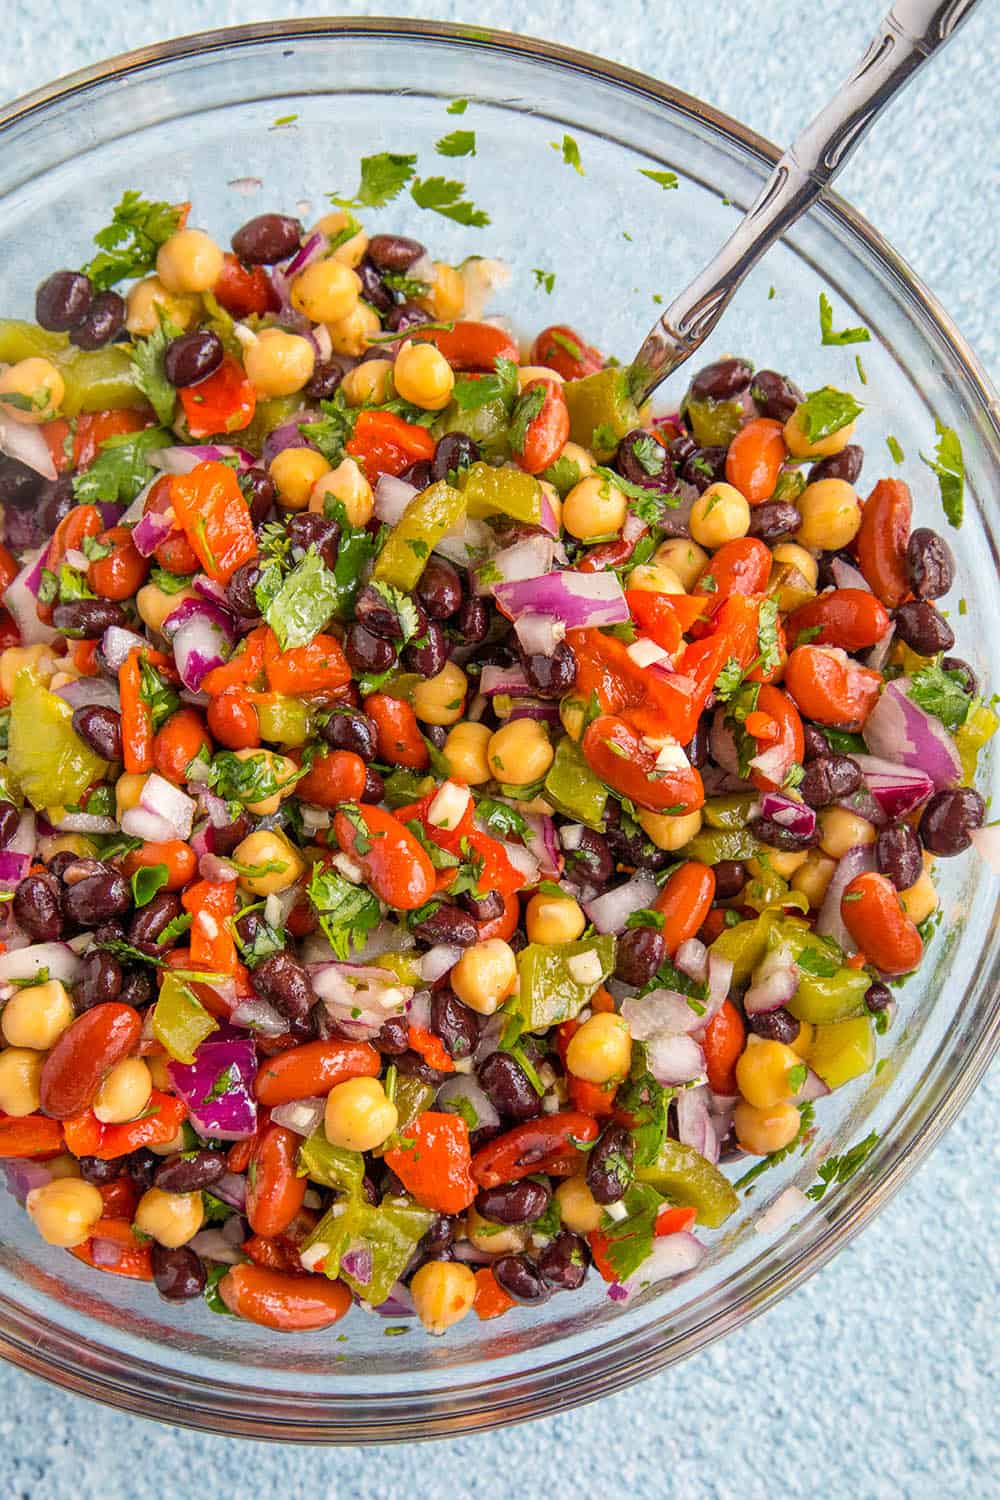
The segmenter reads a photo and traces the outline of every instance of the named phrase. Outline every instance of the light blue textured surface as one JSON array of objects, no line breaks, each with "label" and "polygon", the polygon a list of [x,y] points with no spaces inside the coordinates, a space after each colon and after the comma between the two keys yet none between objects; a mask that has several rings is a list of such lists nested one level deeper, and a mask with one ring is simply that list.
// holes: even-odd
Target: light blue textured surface
[{"label": "light blue textured surface", "polygon": [[[501,1434],[383,1452],[278,1448],[186,1434],[113,1414],[13,1371],[0,1369],[0,1498],[6,1500],[69,1500],[99,1494],[103,1500],[179,1500],[196,1491],[241,1500],[272,1493],[344,1500],[504,1495],[547,1500],[574,1479],[586,1496],[774,1500],[778,1497],[984,1497],[997,1492],[995,1301],[1000,1265],[995,1199],[1000,1131],[1000,1087],[996,1071],[935,1155],[868,1232],[820,1275],[763,1318],[680,1368],[587,1409]],[[344,4],[346,13],[434,16],[546,35],[644,69],[733,113],[775,140],[787,140],[852,63],[882,7],[865,0],[804,6],[797,0],[607,5],[607,0],[410,4]],[[995,225],[1000,217],[1000,176],[996,169],[996,77],[1000,48],[985,4],[951,48],[897,105],[841,181],[841,189],[882,231],[939,297],[989,369],[997,369]],[[7,98],[108,54],[205,27],[310,13],[298,4],[178,0],[168,9],[140,0],[113,9],[65,6],[58,17],[38,0],[6,0],[0,98]]]}]

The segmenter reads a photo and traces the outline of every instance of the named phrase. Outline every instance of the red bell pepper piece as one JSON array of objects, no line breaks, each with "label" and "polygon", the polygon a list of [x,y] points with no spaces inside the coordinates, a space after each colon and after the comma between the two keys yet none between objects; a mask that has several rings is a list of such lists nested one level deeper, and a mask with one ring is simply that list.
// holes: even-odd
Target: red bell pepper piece
[{"label": "red bell pepper piece", "polygon": [[[80,1245],[70,1248],[70,1253],[79,1260],[95,1269],[149,1282],[153,1279],[150,1243],[138,1241],[129,1220],[110,1216],[98,1220],[90,1237]],[[100,1246],[100,1253],[95,1258],[95,1240]]]},{"label": "red bell pepper piece", "polygon": [[513,1299],[500,1287],[491,1268],[483,1267],[475,1272],[476,1289],[473,1306],[478,1317],[484,1321],[501,1316],[516,1305]]},{"label": "red bell pepper piece", "polygon": [[235,473],[227,464],[205,461],[186,474],[174,476],[171,483],[171,499],[175,513],[206,573],[217,581],[225,583],[241,565],[257,555],[258,548],[249,509],[239,487]]},{"label": "red bell pepper piece", "polygon": [[393,413],[368,409],[361,412],[356,420],[353,434],[346,446],[346,452],[357,459],[362,464],[369,482],[373,483],[383,474],[398,475],[414,461],[433,458],[436,442],[425,427],[407,422]]},{"label": "red bell pepper piece", "polygon": [[411,1024],[408,1029],[408,1042],[410,1049],[417,1052],[430,1067],[442,1072],[455,1072],[454,1062],[440,1038],[428,1030]]},{"label": "red bell pepper piece", "polygon": [[14,1118],[0,1113],[0,1159],[43,1157],[58,1154],[63,1148],[63,1130],[60,1122],[37,1113]]},{"label": "red bell pepper piece", "polygon": [[182,905],[193,917],[190,933],[190,950],[192,967],[222,974],[233,974],[237,961],[237,949],[228,923],[235,913],[235,882],[201,880],[188,887],[182,895]]},{"label": "red bell pepper piece", "polygon": [[142,675],[139,649],[132,650],[118,672],[121,706],[121,727],[123,762],[126,772],[143,773],[153,770],[153,727],[150,707],[141,696]]},{"label": "red bell pepper piece", "polygon": [[201,689],[213,697],[218,696],[230,688],[247,686],[262,674],[264,663],[264,644],[268,637],[274,639],[273,634],[265,625],[252,630],[243,642],[241,650],[220,666],[209,671],[202,680]]},{"label": "red bell pepper piece", "polygon": [[239,431],[247,427],[253,418],[256,406],[256,391],[235,356],[227,354],[214,372],[195,384],[181,389],[179,393],[191,437],[198,438]]},{"label": "red bell pepper piece", "polygon": [[120,1124],[105,1124],[99,1121],[90,1109],[63,1121],[66,1148],[75,1156],[95,1156],[102,1160],[112,1160],[139,1148],[166,1144],[174,1138],[187,1115],[187,1106],[176,1096],[154,1089],[144,1113],[136,1120]]},{"label": "red bell pepper piece", "polygon": [[477,1186],[470,1173],[471,1157],[467,1123],[458,1115],[435,1111],[424,1111],[407,1128],[400,1145],[386,1152],[384,1158],[387,1165],[422,1206],[447,1214],[459,1214],[470,1205],[476,1194]]},{"label": "red bell pepper piece", "polygon": [[557,1114],[524,1122],[482,1147],[472,1159],[471,1171],[474,1182],[484,1187],[499,1186],[538,1172],[561,1176],[573,1175],[584,1168],[585,1158],[579,1147],[596,1139],[599,1127],[592,1117],[578,1111],[564,1111]]},{"label": "red bell pepper piece", "polygon": [[267,629],[263,637],[263,654],[266,674],[270,687],[276,692],[290,697],[342,687],[351,680],[351,671],[339,642],[333,635],[318,634],[307,645],[282,652],[273,631]]}]

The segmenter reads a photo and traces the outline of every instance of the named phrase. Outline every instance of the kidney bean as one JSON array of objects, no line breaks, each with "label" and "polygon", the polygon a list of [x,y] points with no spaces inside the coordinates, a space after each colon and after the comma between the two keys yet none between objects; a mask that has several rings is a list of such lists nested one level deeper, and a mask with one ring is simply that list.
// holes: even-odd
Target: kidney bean
[{"label": "kidney bean", "polygon": [[124,327],[127,311],[125,302],[118,293],[108,289],[93,297],[88,311],[79,324],[70,331],[70,343],[86,351],[93,351],[109,343]]},{"label": "kidney bean", "polygon": [[354,1077],[377,1077],[380,1069],[379,1053],[366,1043],[335,1039],[307,1042],[267,1059],[259,1069],[255,1083],[255,1093],[259,1102],[267,1108],[327,1093],[338,1084]]},{"label": "kidney bean", "polygon": [[669,454],[676,473],[679,475],[687,459],[697,452],[697,444],[693,437],[687,432],[683,432],[669,443]]},{"label": "kidney bean", "polygon": [[476,1014],[455,996],[449,988],[443,987],[433,992],[431,999],[431,1031],[439,1037],[452,1058],[457,1059],[471,1056],[479,1039],[479,1023]]},{"label": "kidney bean", "polygon": [[250,508],[251,519],[255,527],[260,526],[277,503],[277,488],[265,469],[253,467],[242,472],[238,479],[240,489]]},{"label": "kidney bean", "polygon": [[306,1189],[306,1178],[296,1176],[297,1156],[301,1138],[285,1127],[271,1123],[255,1139],[247,1172],[246,1215],[253,1233],[267,1237],[282,1234],[302,1207]]},{"label": "kidney bean", "polygon": [[715,895],[715,876],[712,868],[696,860],[688,860],[668,877],[654,903],[654,909],[663,913],[664,921],[661,931],[668,955],[672,957],[683,941],[696,935],[705,920]]},{"label": "kidney bean", "polygon": [[522,1305],[537,1305],[547,1300],[550,1292],[536,1265],[525,1254],[508,1254],[500,1257],[492,1263],[493,1274],[499,1286],[516,1302]]},{"label": "kidney bean", "polygon": [[403,651],[403,663],[407,670],[417,673],[426,678],[432,678],[442,670],[448,658],[448,648],[443,628],[437,620],[429,620],[422,636],[415,638]]},{"label": "kidney bean", "polygon": [[605,1128],[596,1145],[587,1156],[586,1181],[594,1200],[603,1205],[619,1202],[633,1180],[634,1138],[624,1125],[613,1123]]},{"label": "kidney bean", "polygon": [[335,568],[339,549],[340,527],[335,520],[313,512],[303,512],[291,517],[287,524],[286,533],[290,538],[295,556],[304,555],[313,546],[326,566],[331,571]]},{"label": "kidney bean", "polygon": [[124,978],[119,996],[120,1001],[138,1009],[146,1006],[153,997],[153,989],[151,976],[144,970],[136,969]]},{"label": "kidney bean", "polygon": [[830,753],[828,740],[820,728],[805,722],[803,729],[804,748],[803,753],[803,763],[807,763],[812,760]]},{"label": "kidney bean", "polygon": [[755,404],[762,415],[785,423],[804,398],[803,393],[788,377],[766,368],[754,373],[750,386],[750,392]]},{"label": "kidney bean", "polygon": [[210,1187],[226,1174],[227,1167],[225,1153],[202,1149],[191,1153],[178,1153],[162,1159],[156,1169],[153,1180],[155,1186],[165,1191],[181,1193],[196,1192]]},{"label": "kidney bean", "polygon": [[[612,857],[622,864],[645,870],[656,871],[665,867],[671,858],[667,852],[659,849],[647,839],[640,827],[636,825],[634,832],[628,832],[620,826],[606,826],[605,838]],[[609,799],[608,814],[613,818],[615,814]]]},{"label": "kidney bean", "polygon": [[547,1211],[553,1195],[548,1184],[528,1178],[521,1181],[488,1188],[481,1188],[477,1194],[475,1204],[477,1211],[486,1218],[501,1224],[526,1224],[535,1222]]},{"label": "kidney bean", "polygon": [[449,473],[467,468],[481,459],[481,450],[474,440],[466,434],[458,432],[445,433],[438,442],[431,464],[431,477],[433,481],[446,480]]},{"label": "kidney bean", "polygon": [[411,929],[414,937],[420,942],[431,946],[442,944],[464,948],[473,945],[477,940],[478,935],[474,920],[458,905],[444,902]]},{"label": "kidney bean", "polygon": [[285,950],[270,955],[257,965],[252,974],[252,986],[258,995],[275,1006],[281,1014],[293,1021],[304,1022],[317,998],[306,970]]},{"label": "kidney bean", "polygon": [[121,605],[108,599],[93,598],[57,604],[53,612],[53,624],[60,632],[73,638],[97,639],[111,626],[127,627],[128,620]]},{"label": "kidney bean", "polygon": [[122,988],[122,968],[117,959],[109,953],[93,948],[83,959],[79,978],[74,991],[77,1009],[81,1011],[88,1010],[95,1006],[120,999]]},{"label": "kidney bean", "polygon": [[950,650],[956,641],[952,629],[932,604],[920,598],[903,604],[897,610],[895,618],[897,637],[919,655],[927,657]]},{"label": "kidney bean", "polygon": [[81,1177],[86,1181],[98,1187],[105,1186],[119,1179],[123,1174],[123,1166],[120,1159],[103,1159],[91,1156],[83,1156],[77,1159]]},{"label": "kidney bean", "polygon": [[[666,450],[642,428],[635,428],[621,440],[614,460],[616,469],[628,481],[661,493],[673,490],[676,482],[675,475]],[[654,472],[645,466],[651,461]]]},{"label": "kidney bean", "polygon": [[188,1245],[170,1248],[154,1242],[151,1248],[151,1263],[154,1283],[161,1296],[170,1301],[188,1300],[200,1296],[204,1290],[207,1278],[205,1268],[199,1255]]},{"label": "kidney bean", "polygon": [[120,713],[108,706],[92,705],[75,709],[72,719],[72,728],[96,754],[108,761],[120,761],[122,757],[121,718]]},{"label": "kidney bean", "polygon": [[303,227],[298,220],[290,216],[277,213],[267,213],[253,217],[236,230],[231,239],[232,251],[244,265],[274,264],[293,256],[299,247]]},{"label": "kidney bean", "polygon": [[451,1250],[455,1237],[456,1220],[445,1215],[440,1215],[419,1242],[418,1251],[421,1259],[452,1259]]},{"label": "kidney bean", "polygon": [[919,825],[919,834],[924,846],[930,853],[944,857],[956,855],[968,848],[971,842],[971,832],[983,825],[986,813],[985,803],[979,793],[970,787],[939,791],[932,796],[924,808]]},{"label": "kidney bean", "polygon": [[731,357],[706,365],[694,375],[690,387],[690,396],[700,400],[709,399],[717,401],[731,400],[745,390],[750,384],[753,374],[752,367],[746,360],[736,357]]},{"label": "kidney bean", "polygon": [[201,330],[180,335],[168,344],[164,356],[164,368],[167,379],[174,387],[183,388],[193,386],[213,373],[221,365],[225,351],[221,340],[217,334],[210,330]]},{"label": "kidney bean", "polygon": [[901,480],[885,479],[878,482],[863,507],[860,526],[855,542],[856,555],[861,572],[877,597],[890,609],[898,607],[908,595],[910,586],[906,558],[912,509],[912,501],[908,487]]},{"label": "kidney bean", "polygon": [[710,446],[696,449],[682,465],[681,478],[702,493],[713,483],[724,480],[725,476],[725,465],[727,450],[720,446]]},{"label": "kidney bean", "polygon": [[878,869],[891,880],[897,890],[905,890],[915,884],[923,870],[920,839],[908,825],[902,823],[881,830],[877,838],[875,850]]},{"label": "kidney bean", "polygon": [[799,785],[799,791],[804,801],[813,808],[822,808],[852,795],[860,789],[863,780],[861,771],[856,762],[848,756],[830,753],[824,736],[824,750],[806,764],[804,776]]},{"label": "kidney bean", "polygon": [[889,612],[869,590],[849,588],[834,588],[807,602],[791,613],[786,622],[787,637],[794,647],[804,632],[807,643],[817,646],[830,645],[852,652],[868,649],[882,639],[889,627]]},{"label": "kidney bean", "polygon": [[416,596],[427,615],[434,620],[445,620],[455,614],[462,603],[463,591],[460,578],[454,566],[445,559],[432,556],[428,561],[416,590]]},{"label": "kidney bean", "polygon": [[45,279],[37,289],[35,301],[36,320],[45,330],[67,332],[81,323],[90,309],[93,287],[88,277],[81,272],[70,270],[56,271]]},{"label": "kidney bean", "polygon": [[752,1033],[765,1039],[779,1041],[789,1045],[798,1037],[801,1027],[800,1022],[784,1008],[780,1008],[775,1011],[746,1015],[746,1025]]},{"label": "kidney bean", "polygon": [[132,905],[131,889],[123,875],[112,869],[89,875],[66,889],[63,900],[66,916],[81,928],[94,928],[102,922],[127,913]]},{"label": "kidney bean", "polygon": [[841,917],[852,938],[871,964],[883,973],[893,976],[907,973],[916,968],[922,956],[923,944],[918,929],[901,908],[896,888],[886,876],[872,871],[853,878],[841,897]]},{"label": "kidney bean", "polygon": [[436,874],[428,856],[413,834],[387,811],[366,805],[360,815],[351,820],[342,811],[335,814],[334,835],[341,849],[356,860],[361,867],[366,883],[379,898],[402,911],[415,910],[429,900],[436,887]]},{"label": "kidney bean", "polygon": [[480,596],[468,596],[463,602],[455,619],[455,628],[458,638],[458,645],[476,645],[485,640],[489,630],[489,612],[485,602]]},{"label": "kidney bean", "polygon": [[525,1071],[514,1057],[507,1053],[497,1051],[486,1058],[479,1065],[477,1074],[480,1085],[500,1114],[517,1122],[522,1122],[540,1115],[541,1101]]},{"label": "kidney bean", "polygon": [[407,270],[425,253],[425,247],[419,242],[413,239],[389,234],[377,234],[369,240],[367,253],[371,260],[380,270],[399,273]]},{"label": "kidney bean", "polygon": [[[403,637],[403,626],[397,613],[373,586],[367,584],[359,593],[355,607],[356,618],[372,633],[384,639],[395,642],[401,641]],[[415,613],[413,636],[417,637],[424,634],[428,618],[416,600],[410,599]]]},{"label": "kidney bean", "polygon": [[145,945],[151,945],[152,954],[159,951],[158,939],[168,924],[181,914],[181,903],[177,894],[166,889],[157,892],[149,902],[134,913],[128,931],[128,942],[147,951]]},{"label": "kidney bean", "polygon": [[574,652],[567,642],[563,641],[558,643],[551,655],[533,654],[521,656],[526,678],[533,693],[542,698],[561,698],[574,686],[577,674],[577,660]]},{"label": "kidney bean", "polygon": [[276,1271],[250,1262],[231,1267],[223,1276],[218,1285],[219,1294],[231,1312],[258,1325],[284,1332],[306,1331],[328,1327],[338,1321],[351,1306],[351,1294],[345,1284],[322,1276]]},{"label": "kidney bean", "polygon": [[619,939],[617,946],[615,974],[618,979],[629,985],[641,986],[647,984],[654,976],[666,957],[666,946],[661,933],[652,927],[637,927],[625,931]]},{"label": "kidney bean", "polygon": [[253,560],[242,565],[233,573],[226,587],[227,602],[232,610],[240,617],[245,620],[257,618],[261,612],[255,596],[255,588],[260,579],[261,569],[257,561]]},{"label": "kidney bean", "polygon": [[14,917],[19,926],[33,939],[38,942],[54,941],[60,937],[63,929],[62,892],[58,880],[46,873],[38,873],[25,877],[16,887],[12,904]]},{"label": "kidney bean", "polygon": [[949,656],[942,659],[941,665],[944,670],[958,673],[961,677],[964,690],[971,696],[975,696],[978,691],[978,677],[972,667],[962,659],[955,657]]},{"label": "kidney bean", "polygon": [[61,1035],[46,1058],[41,1077],[41,1104],[44,1112],[54,1119],[66,1119],[89,1108],[106,1072],[118,1062],[131,1054],[139,1040],[142,1023],[137,1011],[117,1001],[95,1006],[77,1018]]},{"label": "kidney bean", "polygon": [[361,282],[361,297],[381,314],[387,314],[395,305],[395,299],[392,292],[384,281],[382,275],[367,255],[354,269]]},{"label": "kidney bean", "polygon": [[854,485],[860,476],[864,459],[864,450],[859,445],[849,444],[838,453],[828,456],[812,466],[809,472],[808,483],[811,484],[826,479],[836,478]]},{"label": "kidney bean", "polygon": [[537,1263],[540,1274],[547,1285],[557,1290],[573,1291],[579,1289],[586,1278],[589,1260],[588,1247],[582,1236],[564,1229],[540,1252]]},{"label": "kidney bean", "polygon": [[748,535],[771,545],[796,532],[801,524],[801,514],[792,503],[784,501],[769,501],[752,508]]},{"label": "kidney bean", "polygon": [[447,1075],[441,1071],[433,1068],[414,1050],[409,1048],[395,1057],[397,1069],[401,1075],[415,1078],[424,1083],[437,1085],[441,1083]]}]

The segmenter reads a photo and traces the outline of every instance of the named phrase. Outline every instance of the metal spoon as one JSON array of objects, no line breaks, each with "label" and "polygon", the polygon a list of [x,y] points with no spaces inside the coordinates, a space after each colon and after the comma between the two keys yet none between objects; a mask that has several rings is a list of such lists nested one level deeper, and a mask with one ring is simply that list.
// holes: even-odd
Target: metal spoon
[{"label": "metal spoon", "polygon": [[647,336],[630,368],[630,386],[640,406],[661,381],[693,354],[713,330],[741,282],[767,249],[799,219],[834,179],[885,107],[926,61],[952,37],[980,0],[896,0],[851,76],[782,157],[738,227],[713,258],[668,307]]}]

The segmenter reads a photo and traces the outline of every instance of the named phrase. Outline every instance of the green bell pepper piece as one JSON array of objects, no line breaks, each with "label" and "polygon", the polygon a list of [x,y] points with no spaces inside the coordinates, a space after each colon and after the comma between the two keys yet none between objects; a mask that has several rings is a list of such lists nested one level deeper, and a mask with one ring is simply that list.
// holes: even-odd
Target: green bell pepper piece
[{"label": "green bell pepper piece", "polygon": [[751,879],[744,888],[741,897],[742,903],[760,912],[772,907],[784,905],[790,889],[788,882],[773,870],[765,865],[760,876]]},{"label": "green bell pepper piece", "polygon": [[[797,990],[787,1007],[797,1019],[817,1025],[824,1025],[865,1014],[864,998],[871,981],[866,972],[842,966],[840,950],[833,944],[793,922],[776,924],[769,933],[768,944],[771,949],[785,943],[797,961],[805,955],[806,968],[799,968],[799,981]],[[835,966],[835,973],[818,974],[810,972],[811,968],[829,968]]]},{"label": "green bell pepper piece", "polygon": [[417,1117],[429,1107],[434,1098],[436,1087],[413,1076],[402,1075],[397,1078],[394,1100],[398,1115],[395,1136],[401,1136]]},{"label": "green bell pepper piece", "polygon": [[415,949],[404,952],[385,953],[369,961],[372,965],[389,971],[403,984],[420,989],[422,982],[422,974],[419,955]]},{"label": "green bell pepper piece", "polygon": [[704,822],[714,829],[744,829],[750,821],[753,813],[759,804],[760,798],[755,794],[735,794],[707,799],[702,809]]},{"label": "green bell pepper piece", "polygon": [[37,810],[76,805],[89,786],[107,776],[109,765],[92,751],[72,728],[73,709],[66,701],[45,689],[31,672],[23,670],[16,675],[10,709],[7,768],[28,801]]},{"label": "green bell pepper piece", "polygon": [[[795,919],[783,919],[783,908],[765,909],[756,919],[749,919],[725,930],[710,944],[710,951],[733,963],[733,983],[743,984],[748,982],[753,971],[764,958],[768,950],[769,935],[776,924],[783,923],[786,937],[789,930],[798,926]],[[808,901],[800,892],[790,892],[783,905],[797,905],[803,911],[808,911]],[[803,923],[801,929],[807,938],[812,935]]]},{"label": "green bell pepper piece", "polygon": [[758,848],[758,840],[744,828],[704,828],[690,840],[681,852],[682,857],[694,859],[706,864],[713,865],[725,860],[736,860],[741,861],[754,857]]},{"label": "green bell pepper piece", "polygon": [[435,784],[433,778],[402,767],[386,778],[384,790],[386,802],[390,809],[406,806],[418,800],[432,790]]},{"label": "green bell pepper piece", "polygon": [[15,363],[27,358],[37,356],[51,358],[70,349],[68,334],[48,331],[33,323],[16,319],[0,319],[0,363]]},{"label": "green bell pepper piece", "polygon": [[545,795],[556,809],[565,816],[598,829],[603,826],[603,817],[608,794],[607,789],[588,766],[580,746],[567,735],[556,746],[553,762],[545,778]]},{"label": "green bell pepper piece", "polygon": [[803,492],[806,486],[806,479],[804,470],[800,469],[781,470],[771,497],[771,501],[781,501],[794,502]]},{"label": "green bell pepper piece", "polygon": [[375,564],[373,577],[403,591],[412,591],[419,581],[431,553],[441,537],[460,523],[465,513],[466,501],[464,494],[443,481],[437,481],[413,498],[392,530]]},{"label": "green bell pepper piece", "polygon": [[[437,1217],[434,1212],[423,1208],[407,1195],[386,1196],[376,1209],[356,1195],[333,1206],[306,1239],[305,1249],[317,1244],[329,1245],[322,1268],[330,1279],[340,1278],[373,1307],[384,1301],[410,1259],[417,1244]],[[367,1248],[371,1257],[371,1275],[364,1283],[342,1266],[347,1250]]]},{"label": "green bell pepper piece", "polygon": [[70,351],[55,358],[65,383],[65,394],[60,410],[65,417],[73,417],[82,412],[141,408],[147,405],[147,398],[135,382],[135,370],[126,346],[111,345],[94,351]]},{"label": "green bell pepper piece", "polygon": [[635,1172],[636,1180],[649,1184],[681,1206],[695,1207],[699,1223],[711,1228],[718,1228],[739,1207],[739,1200],[733,1187],[721,1171],[692,1147],[668,1138],[663,1143],[655,1161],[648,1165],[638,1165]]},{"label": "green bell pepper piece", "polygon": [[719,401],[688,399],[685,404],[685,414],[690,422],[695,440],[700,447],[713,446],[727,447],[742,425],[744,416],[742,404],[738,401]]},{"label": "green bell pepper piece", "polygon": [[435,435],[442,435],[451,432],[461,432],[473,439],[482,452],[492,458],[507,459],[510,455],[509,428],[509,416],[503,400],[499,397],[472,410],[461,410],[454,401],[447,407],[434,425]]},{"label": "green bell pepper piece", "polygon": [[170,1056],[180,1063],[189,1064],[194,1063],[197,1046],[219,1026],[186,983],[168,971],[164,977],[154,1010],[152,1026],[154,1035]]},{"label": "green bell pepper piece", "polygon": [[307,705],[297,698],[277,695],[273,698],[260,701],[256,706],[262,740],[291,747],[298,747],[305,744],[310,735],[310,720]]},{"label": "green bell pepper piece", "polygon": [[542,493],[540,483],[535,477],[515,468],[495,468],[483,463],[474,463],[465,473],[462,485],[469,516],[475,519],[482,519],[496,515],[503,515],[528,524],[540,525],[542,514]]},{"label": "green bell pepper piece", "polygon": [[808,1063],[831,1089],[838,1088],[870,1070],[875,1061],[875,1041],[870,1017],[862,1016],[817,1027],[808,1052]]},{"label": "green bell pepper piece", "polygon": [[598,462],[607,462],[613,455],[620,441],[627,433],[641,424],[640,414],[631,395],[628,373],[625,369],[610,366],[602,370],[578,380],[565,381],[562,389],[570,414],[570,439],[593,453]]},{"label": "green bell pepper piece", "polygon": [[302,408],[301,395],[285,396],[257,402],[254,416],[249,425],[237,434],[232,435],[228,441],[238,441],[239,445],[259,454],[268,435]]},{"label": "green bell pepper piece", "polygon": [[361,1153],[331,1145],[327,1139],[324,1130],[321,1126],[301,1144],[297,1160],[297,1175],[307,1177],[320,1184],[352,1197],[360,1192],[364,1171],[364,1159]]},{"label": "green bell pepper piece", "polygon": [[[606,934],[572,943],[556,944],[530,944],[521,951],[517,960],[520,979],[518,1008],[526,1030],[537,1030],[559,1024],[575,1017],[614,970],[616,945],[614,935]],[[600,976],[580,980],[570,966],[580,955],[596,955],[600,965]]]},{"label": "green bell pepper piece", "polygon": [[973,785],[979,752],[995,733],[1000,722],[996,714],[979,699],[974,699],[965,721],[955,733],[954,737],[963,770],[963,785]]}]

